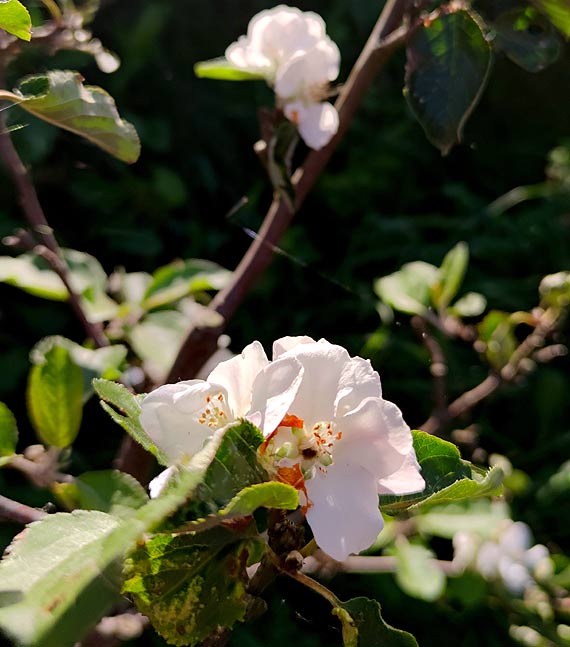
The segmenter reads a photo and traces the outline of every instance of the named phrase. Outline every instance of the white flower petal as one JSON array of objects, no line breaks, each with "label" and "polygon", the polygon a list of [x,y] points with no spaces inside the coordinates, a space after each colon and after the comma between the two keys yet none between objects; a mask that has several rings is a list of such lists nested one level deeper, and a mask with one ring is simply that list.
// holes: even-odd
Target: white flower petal
[{"label": "white flower petal", "polygon": [[380,398],[382,393],[379,374],[371,367],[370,361],[359,357],[354,357],[344,366],[340,377],[338,391],[335,404],[335,416],[339,417],[347,413],[358,406],[365,398],[372,397]]},{"label": "white flower petal", "polygon": [[209,383],[222,385],[227,391],[230,405],[235,418],[245,416],[250,409],[252,389],[254,381],[259,372],[269,364],[265,351],[259,342],[255,341],[244,348],[241,354],[217,365],[207,378]]},{"label": "white flower petal", "polygon": [[[146,396],[142,402],[140,419],[141,425],[156,445],[172,463],[177,463],[197,453],[211,436],[215,428],[199,422],[202,415],[208,407],[208,396],[216,398],[221,394],[227,402],[227,392],[222,386],[210,384],[201,380],[190,380],[160,387]],[[226,413],[226,419],[218,421],[220,427],[232,421]]]},{"label": "white flower petal", "polygon": [[271,362],[257,377],[253,385],[253,390],[251,402],[251,412],[248,418],[262,430],[263,434],[267,436],[275,430],[288,412],[300,387],[303,375],[303,368],[300,362],[293,357],[287,357]]},{"label": "white flower petal", "polygon": [[[400,410],[392,403],[379,398],[367,398],[355,409],[336,420],[338,427],[343,434],[342,439],[335,446],[334,460],[366,467],[381,481],[393,475],[397,478],[397,471],[402,468],[406,459],[413,450],[411,431],[402,418]],[[418,469],[412,464],[407,466],[405,475],[410,475]],[[407,492],[412,492],[417,483],[415,478]]]},{"label": "white flower petal", "polygon": [[320,548],[336,560],[342,561],[352,553],[357,553],[369,547],[375,540],[383,527],[383,520],[378,508],[378,500],[375,477],[365,469],[333,465],[323,474],[319,472],[315,477],[306,482],[308,497],[312,504],[306,514],[307,520],[313,532],[316,542]]},{"label": "white flower petal", "polygon": [[326,87],[329,82],[337,78],[339,72],[340,58],[340,53],[337,46],[329,39],[318,43],[310,49],[299,51],[277,68],[274,87],[276,94],[284,100],[298,98],[311,103],[319,100],[313,96],[315,92]]},{"label": "white flower petal", "polygon": [[539,562],[549,557],[550,553],[547,547],[541,544],[537,544],[525,552],[524,557],[524,564],[530,569],[534,569]]},{"label": "white flower petal", "polygon": [[476,569],[481,575],[487,579],[495,578],[498,574],[498,567],[501,556],[501,551],[499,547],[496,543],[489,541],[485,541],[479,550],[476,560]]},{"label": "white flower petal", "polygon": [[306,106],[298,100],[287,104],[284,109],[285,116],[296,124],[300,135],[307,145],[309,147],[315,150],[319,150],[328,144],[332,137],[337,133],[339,125],[339,119],[337,111],[332,104],[326,102],[310,104]]},{"label": "white flower petal", "polygon": [[177,466],[171,466],[164,470],[156,477],[149,483],[149,493],[151,499],[157,498],[167,486],[171,478],[176,474],[177,470]]},{"label": "white flower petal", "polygon": [[307,336],[288,336],[276,340],[273,345],[273,358],[274,360],[278,358],[283,354],[301,344],[305,344],[316,343],[315,340]]},{"label": "white flower petal", "polygon": [[379,479],[378,484],[378,494],[387,494],[400,495],[423,491],[426,485],[421,473],[420,467],[416,458],[413,448],[397,471],[387,478]]},{"label": "white flower petal", "polygon": [[521,595],[527,586],[532,584],[533,580],[527,569],[521,564],[511,559],[508,556],[504,555],[499,558],[498,569],[499,573],[507,589],[514,595]]}]

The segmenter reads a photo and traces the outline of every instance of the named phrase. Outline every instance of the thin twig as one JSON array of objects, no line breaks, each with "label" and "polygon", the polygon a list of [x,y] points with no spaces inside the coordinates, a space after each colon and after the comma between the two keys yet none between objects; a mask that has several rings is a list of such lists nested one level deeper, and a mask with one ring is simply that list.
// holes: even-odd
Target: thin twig
[{"label": "thin twig", "polygon": [[411,325],[427,350],[430,356],[431,361],[429,370],[432,376],[434,410],[432,415],[441,415],[447,408],[447,378],[448,370],[446,358],[441,346],[435,337],[431,334],[425,321],[420,316],[414,316],[411,320]]},{"label": "thin twig", "polygon": [[[76,316],[82,325],[88,337],[92,339],[98,347],[107,346],[108,342],[104,334],[101,324],[96,324],[89,321],[82,307],[80,297],[75,291],[71,284],[69,270],[65,262],[60,248],[43,211],[30,175],[13,144],[9,131],[6,126],[6,119],[4,113],[0,111],[0,156],[15,185],[23,214],[30,225],[34,234],[38,236],[45,247],[43,255],[62,281],[69,294],[69,302]],[[0,67],[0,87],[5,86],[4,69]]]},{"label": "thin twig", "polygon": [[45,517],[47,514],[46,512],[26,505],[12,500],[4,496],[0,495],[0,519],[11,521],[21,524],[28,524],[39,520]]}]

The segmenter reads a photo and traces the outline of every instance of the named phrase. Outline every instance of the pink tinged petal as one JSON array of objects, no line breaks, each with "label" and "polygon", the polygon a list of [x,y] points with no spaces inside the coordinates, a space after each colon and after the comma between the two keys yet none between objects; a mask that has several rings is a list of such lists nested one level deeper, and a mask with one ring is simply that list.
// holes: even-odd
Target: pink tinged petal
[{"label": "pink tinged petal", "polygon": [[[403,467],[405,461],[413,447],[411,431],[404,421],[398,408],[392,403],[379,398],[366,398],[358,408],[335,420],[339,430],[343,432],[342,439],[335,444],[333,460],[364,466],[372,472],[378,480],[385,479],[391,476],[396,476],[397,471]],[[408,491],[413,491],[417,483],[416,478]]]},{"label": "pink tinged petal", "polygon": [[282,358],[295,357],[302,365],[304,370],[302,382],[289,411],[292,414],[304,420],[307,428],[316,423],[333,419],[335,401],[340,377],[344,366],[350,359],[348,352],[343,348],[323,341],[314,343],[303,343],[296,346],[281,356]]},{"label": "pink tinged petal", "polygon": [[176,473],[178,468],[175,466],[171,466],[163,471],[149,483],[149,493],[151,499],[157,498],[164,490],[168,484],[170,480]]},{"label": "pink tinged petal", "polygon": [[339,117],[337,112],[332,104],[326,102],[322,103],[313,104],[306,108],[299,118],[298,129],[300,135],[308,147],[314,150],[319,150],[326,146],[338,131],[339,123]]},{"label": "pink tinged petal", "polygon": [[221,385],[227,390],[230,406],[235,418],[246,416],[250,409],[253,383],[260,371],[268,365],[268,360],[264,350],[260,343],[256,341],[245,347],[241,354],[219,364],[208,376],[208,382]]},{"label": "pink tinged petal", "polygon": [[293,349],[300,344],[305,344],[316,343],[315,340],[307,336],[288,336],[276,340],[273,345],[273,358],[274,360],[278,358],[283,354]]},{"label": "pink tinged petal", "polygon": [[384,494],[401,495],[422,492],[426,486],[425,482],[421,475],[421,469],[417,461],[413,448],[405,459],[403,464],[389,477],[378,480],[378,494]]},{"label": "pink tinged petal", "polygon": [[318,472],[313,478],[306,481],[307,493],[312,504],[306,514],[307,520],[313,532],[315,540],[321,549],[338,561],[342,561],[352,553],[357,553],[369,547],[376,539],[384,524],[378,508],[378,500],[375,477],[368,470],[353,466],[344,466],[332,465],[325,474]]},{"label": "pink tinged petal", "polygon": [[369,397],[375,397],[380,398],[382,393],[379,374],[373,369],[369,361],[359,357],[352,358],[344,367],[339,382],[338,392],[335,404],[335,416],[338,417],[344,415],[358,406],[365,399]]},{"label": "pink tinged petal", "polygon": [[[227,393],[223,387],[210,384],[201,380],[190,380],[160,387],[146,396],[142,402],[140,420],[142,426],[151,439],[173,464],[192,456],[202,448],[215,429],[199,422],[202,415],[208,407],[207,397],[217,397],[221,394],[227,400]],[[232,421],[226,418],[219,426]]]},{"label": "pink tinged petal", "polygon": [[285,62],[278,68],[275,80],[275,93],[283,99],[302,99],[307,103],[317,101],[313,95],[314,89],[320,86],[325,86],[338,75],[338,68],[340,57],[337,46],[332,41],[319,43],[307,51],[299,51]]},{"label": "pink tinged petal", "polygon": [[264,436],[270,435],[278,426],[290,409],[301,384],[303,375],[303,368],[300,362],[291,356],[273,361],[258,375],[253,385],[253,390],[251,406],[251,412],[248,418],[262,430]]}]

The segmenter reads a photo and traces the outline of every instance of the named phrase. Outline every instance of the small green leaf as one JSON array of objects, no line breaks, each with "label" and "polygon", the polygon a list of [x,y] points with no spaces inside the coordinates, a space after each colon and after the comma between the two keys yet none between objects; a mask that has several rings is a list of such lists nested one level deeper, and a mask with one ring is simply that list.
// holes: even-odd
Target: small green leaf
[{"label": "small green leaf", "polygon": [[236,81],[259,80],[263,80],[264,76],[260,74],[246,71],[237,67],[230,63],[227,59],[222,57],[197,63],[194,66],[194,72],[198,78],[207,78],[217,80]]},{"label": "small green leaf", "polygon": [[528,72],[535,73],[544,70],[558,59],[562,51],[562,45],[560,37],[547,19],[532,8],[513,9],[501,14],[493,21],[492,25],[495,36],[493,43],[496,48],[504,52],[508,58]]},{"label": "small green leaf", "polygon": [[62,347],[67,349],[75,363],[81,368],[83,376],[84,402],[91,397],[93,390],[92,382],[95,377],[102,377],[109,379],[120,377],[120,368],[127,356],[127,348],[121,345],[117,345],[94,349],[86,348],[70,340],[60,336],[50,336],[43,339],[35,345],[30,354],[30,360],[32,364],[39,365],[44,364],[46,353],[55,347]]},{"label": "small green leaf", "polygon": [[140,152],[140,142],[134,127],[129,123],[121,119],[112,97],[99,87],[83,85],[83,79],[79,73],[71,71],[52,70],[43,75],[30,76],[22,80],[14,93],[19,106],[39,118],[61,128],[68,130],[90,141],[115,157],[127,163],[133,163],[138,159]]},{"label": "small green leaf", "polygon": [[45,363],[33,366],[29,375],[27,393],[28,408],[32,423],[39,438],[48,445],[63,448],[70,446],[76,438],[81,424],[83,400],[83,383],[82,372],[65,347],[55,346],[45,354]]},{"label": "small green leaf", "polygon": [[253,539],[247,537],[247,532],[218,527],[201,533],[188,533],[181,535],[156,535],[135,551],[127,563],[124,591],[132,595],[139,610],[150,619],[153,626],[170,644],[195,646],[220,627],[231,627],[236,621],[243,620],[250,597],[246,592],[247,577],[245,570]]},{"label": "small green leaf", "polygon": [[459,299],[451,306],[447,309],[449,313],[462,317],[476,317],[483,313],[487,304],[486,298],[481,294],[473,292],[469,292]]},{"label": "small green leaf", "polygon": [[47,265],[44,261],[33,254],[27,253],[15,258],[5,256],[0,258],[0,281],[19,288],[31,294],[42,298],[59,301],[65,301],[68,297],[68,293],[61,279]]},{"label": "small green leaf", "polygon": [[399,271],[376,280],[374,287],[376,293],[383,301],[396,310],[409,314],[424,315],[431,303],[431,293],[440,276],[440,270],[434,266],[421,261],[405,264]]},{"label": "small green leaf", "polygon": [[434,301],[438,308],[445,309],[457,294],[463,282],[469,259],[469,249],[466,243],[460,242],[451,249],[446,255],[440,268],[440,280],[433,289]]},{"label": "small green leaf", "polygon": [[567,0],[531,0],[535,7],[544,14],[559,31],[564,35],[567,40],[570,38],[570,6]]},{"label": "small green leaf", "polygon": [[379,499],[382,511],[388,514],[394,514],[406,509],[423,510],[441,503],[449,503],[491,496],[500,494],[503,474],[500,468],[494,468],[486,472],[462,460],[458,448],[453,444],[421,431],[413,431],[414,447],[416,455],[426,487],[422,492],[403,496],[383,495]]},{"label": "small green leaf", "polygon": [[481,341],[485,343],[485,355],[487,360],[491,366],[498,370],[502,369],[510,360],[514,352],[518,345],[514,332],[515,325],[510,314],[495,310],[491,310],[477,327],[478,334]]},{"label": "small green leaf", "polygon": [[298,491],[293,487],[284,483],[274,482],[266,482],[253,485],[245,488],[236,495],[221,512],[222,515],[241,516],[251,515],[256,510],[261,507],[291,510],[295,510],[298,505]]},{"label": "small green leaf", "polygon": [[94,379],[92,383],[95,391],[102,400],[101,405],[114,421],[118,424],[137,442],[145,449],[154,455],[158,462],[164,466],[169,465],[168,460],[154,444],[142,427],[139,420],[141,409],[140,403],[145,396],[136,396],[129,392],[127,388],[118,383],[102,379]]},{"label": "small green leaf", "polygon": [[446,582],[445,575],[434,562],[434,554],[423,545],[409,543],[405,537],[402,535],[397,538],[392,552],[396,560],[395,578],[401,589],[410,596],[430,602],[437,600],[444,593]]},{"label": "small green leaf", "polygon": [[405,95],[412,110],[424,129],[429,140],[446,155],[455,144],[461,141],[464,125],[478,102],[485,86],[492,61],[491,50],[478,22],[466,9],[448,14],[444,14],[421,29],[412,38],[407,49],[407,59]]},{"label": "small green leaf", "polygon": [[341,620],[344,647],[418,647],[418,643],[412,635],[407,632],[397,629],[387,624],[382,617],[380,604],[376,600],[361,597],[350,600],[333,609],[332,613]]},{"label": "small green leaf", "polygon": [[131,475],[115,470],[103,470],[99,471],[87,472],[74,479],[72,483],[62,483],[54,484],[53,489],[56,494],[64,503],[68,509],[82,508],[88,510],[98,510],[119,517],[127,517],[133,515],[135,510],[139,509],[148,502],[149,498],[141,484]]},{"label": "small green leaf", "polygon": [[27,41],[31,41],[31,20],[30,15],[26,7],[17,0],[0,0],[0,28],[9,33],[23,40]]},{"label": "small green leaf", "polygon": [[18,439],[18,431],[16,419],[8,407],[2,402],[0,402],[0,458],[12,456],[15,452]]},{"label": "small green leaf", "polygon": [[175,261],[168,265],[160,268],[154,272],[152,281],[146,290],[141,306],[148,310],[165,306],[177,301],[186,296],[193,293],[211,290],[219,290],[226,286],[232,276],[231,272],[212,262],[200,259],[192,259],[184,261]]},{"label": "small green leaf", "polygon": [[420,533],[450,539],[459,531],[464,531],[476,533],[483,537],[491,537],[498,525],[510,516],[507,505],[502,501],[491,501],[483,499],[472,501],[466,501],[462,503],[455,503],[433,507],[426,512],[415,516],[414,521]]}]

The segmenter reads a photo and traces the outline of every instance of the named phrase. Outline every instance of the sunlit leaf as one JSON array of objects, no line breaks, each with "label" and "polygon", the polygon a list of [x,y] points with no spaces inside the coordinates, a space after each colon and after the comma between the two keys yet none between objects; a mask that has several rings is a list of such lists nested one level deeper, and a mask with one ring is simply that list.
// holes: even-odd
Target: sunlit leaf
[{"label": "sunlit leaf", "polygon": [[12,456],[15,452],[18,439],[18,431],[16,419],[8,407],[2,402],[0,402],[0,465],[2,458]]},{"label": "sunlit leaf", "polygon": [[418,643],[412,635],[404,631],[395,628],[386,623],[381,614],[381,606],[377,601],[362,597],[350,600],[333,609],[333,614],[338,617],[342,624],[343,643],[345,647],[418,647]]},{"label": "sunlit leaf", "polygon": [[61,346],[55,346],[44,355],[44,362],[33,366],[29,375],[27,393],[28,409],[32,423],[39,438],[48,445],[64,448],[72,444],[76,437],[81,424],[83,401],[83,379],[81,369],[73,360],[68,350]]},{"label": "sunlit leaf", "polygon": [[431,295],[433,287],[439,279],[441,273],[437,267],[421,261],[404,264],[399,271],[376,280],[374,287],[376,293],[383,301],[396,310],[410,314],[423,315],[431,303]]},{"label": "sunlit leaf", "polygon": [[83,137],[124,162],[133,163],[138,159],[140,152],[140,142],[135,129],[131,124],[121,119],[112,97],[99,87],[83,85],[83,79],[79,73],[71,71],[52,70],[43,75],[30,76],[22,80],[14,93],[14,100],[20,107],[41,119]]},{"label": "sunlit leaf", "polygon": [[463,281],[466,272],[469,259],[469,249],[466,243],[460,242],[449,251],[444,258],[440,270],[440,280],[434,287],[433,292],[435,304],[440,308],[445,309],[456,295]]},{"label": "sunlit leaf", "polygon": [[534,6],[546,16],[547,16],[554,26],[568,39],[570,38],[570,6],[567,0],[532,0]]},{"label": "sunlit leaf", "polygon": [[487,304],[486,298],[481,294],[473,292],[469,292],[456,301],[448,310],[450,314],[454,314],[463,317],[475,317],[483,313]]},{"label": "sunlit leaf", "polygon": [[30,15],[26,7],[17,0],[0,0],[0,28],[9,33],[23,40],[27,41],[31,41],[31,20]]},{"label": "sunlit leaf", "polygon": [[218,80],[235,81],[262,80],[264,77],[260,74],[245,71],[233,65],[225,58],[223,57],[197,63],[194,67],[194,71],[197,77],[202,78],[206,78]]},{"label": "sunlit leaf", "polygon": [[467,10],[461,10],[445,14],[427,24],[412,37],[407,49],[407,60],[405,94],[411,108],[424,129],[429,140],[446,155],[456,143],[461,141],[464,125],[478,102],[486,83],[492,59],[490,47],[477,21]]},{"label": "sunlit leaf", "polygon": [[480,339],[485,345],[485,355],[489,364],[500,371],[509,361],[518,344],[514,331],[515,326],[510,314],[495,310],[491,310],[477,327],[478,334]]},{"label": "sunlit leaf", "polygon": [[401,589],[410,596],[430,602],[437,600],[443,593],[445,589],[446,579],[445,575],[434,562],[434,554],[425,546],[408,542],[402,534],[397,539],[391,553],[395,556],[396,562],[395,578]]},{"label": "sunlit leaf", "polygon": [[467,502],[435,506],[422,514],[416,515],[414,519],[418,529],[421,533],[450,539],[459,531],[463,531],[476,533],[483,537],[491,537],[498,524],[510,517],[508,507],[503,501],[492,501],[481,499]]}]

